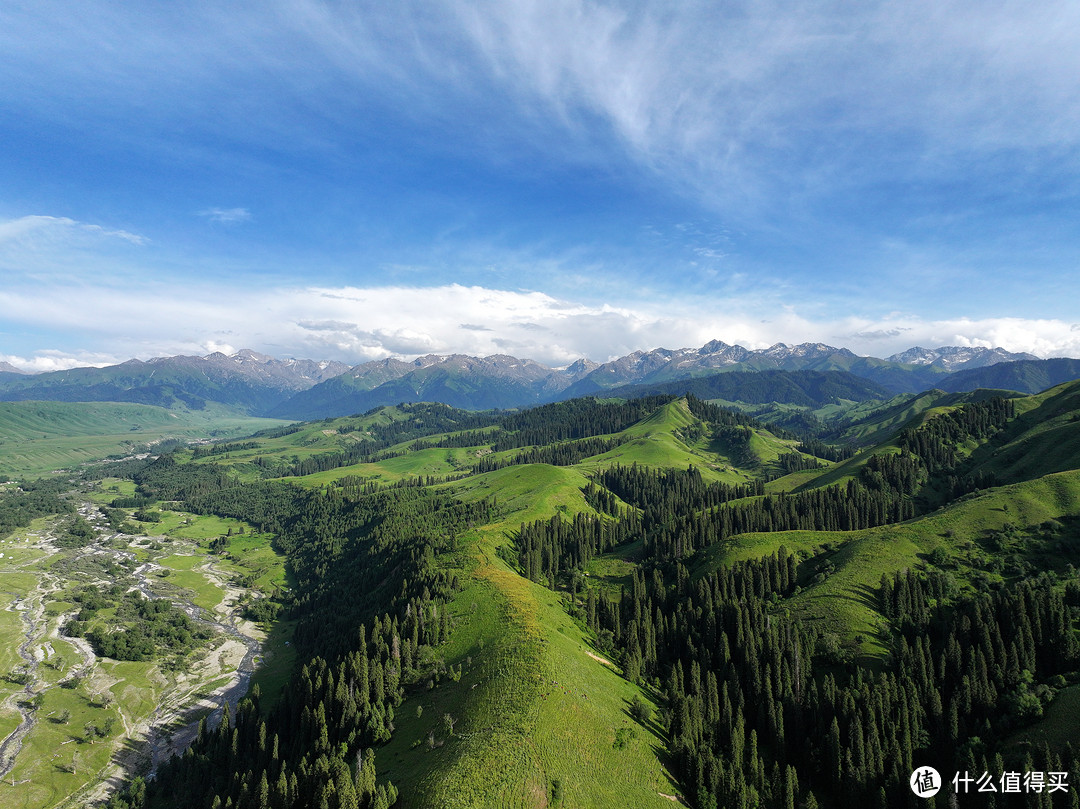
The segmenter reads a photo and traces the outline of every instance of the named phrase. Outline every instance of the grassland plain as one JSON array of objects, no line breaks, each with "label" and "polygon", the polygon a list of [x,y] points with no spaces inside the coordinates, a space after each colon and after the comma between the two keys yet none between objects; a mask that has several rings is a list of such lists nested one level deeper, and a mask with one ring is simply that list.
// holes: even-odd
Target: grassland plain
[{"label": "grassland plain", "polygon": [[[0,785],[2,805],[16,807],[56,807],[88,783],[111,762],[112,746],[107,741],[118,734],[118,709],[97,702],[97,697],[111,682],[97,671],[81,671],[79,650],[58,634],[64,602],[46,604],[54,583],[61,584],[51,569],[58,556],[45,540],[51,527],[49,519],[38,519],[27,529],[16,532],[3,543],[5,557],[0,562],[0,580],[7,596],[4,615],[15,615],[17,623],[3,621],[0,648],[6,672],[11,672],[5,683],[4,696],[25,701],[40,693],[41,704],[33,711],[36,722],[24,739],[12,766]],[[109,728],[100,744],[97,732],[88,744],[86,727]],[[20,653],[20,646],[36,663],[29,667]],[[4,737],[14,729],[12,722],[4,722]],[[30,673],[26,685],[14,682]],[[75,688],[59,687],[64,680]]]},{"label": "grassland plain", "polygon": [[121,403],[41,402],[0,402],[0,476],[38,475],[130,451],[166,438],[201,438],[210,435],[221,437],[242,435],[271,426],[279,426],[286,422],[240,415],[220,406],[211,406],[202,411],[164,408],[148,405]]}]

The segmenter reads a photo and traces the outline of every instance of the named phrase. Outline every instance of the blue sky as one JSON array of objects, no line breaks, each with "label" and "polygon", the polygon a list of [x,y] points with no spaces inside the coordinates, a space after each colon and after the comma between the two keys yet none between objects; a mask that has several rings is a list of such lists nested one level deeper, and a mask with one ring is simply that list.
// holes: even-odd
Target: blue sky
[{"label": "blue sky", "polygon": [[639,348],[698,346],[714,338],[758,348],[777,342],[822,341],[881,357],[912,345],[1000,345],[1045,356],[1080,355],[1080,5],[1063,2],[746,3],[533,1],[406,2],[66,3],[39,0],[0,6],[0,359],[33,370],[248,347],[276,355],[361,360],[428,353],[509,353],[559,365],[584,355],[601,361]]}]

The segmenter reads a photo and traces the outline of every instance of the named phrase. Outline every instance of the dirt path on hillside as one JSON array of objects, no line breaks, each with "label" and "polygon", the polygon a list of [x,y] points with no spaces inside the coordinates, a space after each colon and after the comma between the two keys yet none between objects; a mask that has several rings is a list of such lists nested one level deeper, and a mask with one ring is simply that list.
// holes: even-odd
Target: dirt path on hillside
[{"label": "dirt path on hillside", "polygon": [[588,650],[585,650],[585,654],[589,657],[596,661],[613,669],[617,668],[613,662]]}]

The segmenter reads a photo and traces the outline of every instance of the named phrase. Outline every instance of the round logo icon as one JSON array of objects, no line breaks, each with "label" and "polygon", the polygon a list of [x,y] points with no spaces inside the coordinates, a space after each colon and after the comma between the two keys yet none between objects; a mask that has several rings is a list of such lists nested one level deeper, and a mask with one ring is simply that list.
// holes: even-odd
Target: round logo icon
[{"label": "round logo icon", "polygon": [[941,777],[936,769],[926,766],[920,766],[913,771],[909,780],[910,786],[914,794],[922,798],[928,798],[937,794],[942,786]]}]

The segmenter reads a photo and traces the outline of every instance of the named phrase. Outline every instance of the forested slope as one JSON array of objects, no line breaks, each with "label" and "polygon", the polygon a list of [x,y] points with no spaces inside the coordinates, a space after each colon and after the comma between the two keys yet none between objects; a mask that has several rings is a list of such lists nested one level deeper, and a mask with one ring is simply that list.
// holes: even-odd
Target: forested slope
[{"label": "forested slope", "polygon": [[[696,399],[576,400],[512,414],[475,414],[418,404],[271,432],[209,450],[179,451],[133,473],[146,498],[183,499],[190,509],[238,517],[275,534],[296,586],[281,597],[281,615],[295,622],[300,665],[282,698],[266,709],[255,696],[221,727],[207,729],[187,756],[114,800],[115,806],[304,807],[433,806],[664,806],[676,795],[691,806],[906,806],[913,798],[906,782],[914,763],[981,772],[1023,767],[1080,774],[1072,747],[1017,746],[1018,731],[1035,723],[1080,681],[1079,584],[1080,463],[1069,464],[1077,414],[1074,385],[1034,397],[977,396],[920,409],[885,440],[845,462],[846,449],[780,431]],[[1072,795],[999,796],[998,805],[1071,805]],[[766,482],[793,470],[802,480],[794,490]],[[1033,463],[1029,448],[1066,447]]]}]

